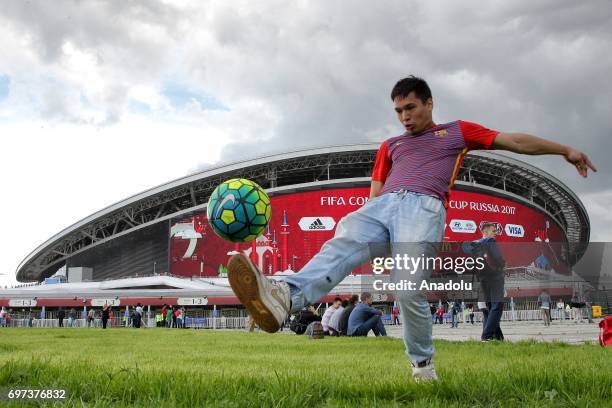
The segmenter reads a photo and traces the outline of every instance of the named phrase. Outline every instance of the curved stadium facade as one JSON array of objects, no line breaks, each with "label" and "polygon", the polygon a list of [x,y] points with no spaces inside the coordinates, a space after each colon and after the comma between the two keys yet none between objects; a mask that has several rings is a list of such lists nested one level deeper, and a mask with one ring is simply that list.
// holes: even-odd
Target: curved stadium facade
[{"label": "curved stadium facade", "polygon": [[[235,249],[248,251],[264,270],[273,273],[286,270],[298,270],[332,236],[336,224],[341,217],[363,205],[367,199],[370,176],[378,145],[367,144],[312,149],[273,155],[209,169],[148,190],[103,209],[61,231],[38,247],[24,259],[17,269],[17,279],[22,282],[40,282],[56,273],[62,267],[91,270],[93,281],[161,274],[210,277],[222,274],[228,251]],[[572,266],[580,259],[589,240],[589,220],[585,209],[576,195],[556,178],[528,164],[491,152],[474,152],[465,157],[451,195],[445,239],[458,241],[478,238],[477,223],[485,221],[497,222],[503,239],[514,241],[549,240],[562,243],[563,258]],[[251,245],[235,246],[224,242],[215,236],[205,222],[205,208],[210,193],[220,182],[236,177],[248,178],[263,186],[272,198],[273,216],[268,233]]]}]

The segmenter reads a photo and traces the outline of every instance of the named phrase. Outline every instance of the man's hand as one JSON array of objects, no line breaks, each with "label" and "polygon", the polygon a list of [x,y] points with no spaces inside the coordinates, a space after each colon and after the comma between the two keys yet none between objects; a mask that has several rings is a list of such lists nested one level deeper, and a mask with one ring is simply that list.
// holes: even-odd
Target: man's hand
[{"label": "man's hand", "polygon": [[521,133],[506,133],[502,132],[497,135],[493,143],[492,148],[494,149],[511,151],[519,154],[538,155],[552,154],[561,155],[570,163],[575,166],[578,172],[581,176],[586,177],[589,168],[595,172],[597,171],[595,167],[586,154],[570,147],[538,137]]},{"label": "man's hand", "polygon": [[597,170],[586,154],[577,150],[569,147],[565,157],[566,161],[574,165],[580,175],[586,178],[589,167],[592,171],[597,172]]}]

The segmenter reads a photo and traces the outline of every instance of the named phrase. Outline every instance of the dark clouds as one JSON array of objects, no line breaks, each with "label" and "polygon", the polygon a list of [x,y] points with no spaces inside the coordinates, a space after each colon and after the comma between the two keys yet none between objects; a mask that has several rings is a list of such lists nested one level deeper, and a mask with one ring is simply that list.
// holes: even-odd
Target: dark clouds
[{"label": "dark clouds", "polygon": [[380,5],[340,3],[326,4],[325,8],[306,8],[289,11],[251,10],[236,14],[227,8],[211,12],[212,33],[227,66],[206,65],[197,71],[198,78],[209,83],[219,76],[229,81],[216,91],[227,94],[226,103],[231,107],[233,98],[260,98],[279,112],[280,119],[272,138],[264,141],[255,134],[250,142],[229,145],[225,150],[229,158],[241,152],[249,156],[304,146],[349,143],[370,139],[381,140],[401,131],[396,124],[388,94],[395,80],[411,73],[423,76],[431,83],[436,103],[436,120],[444,121],[460,118],[476,121],[501,130],[529,132],[583,149],[588,152],[601,170],[600,175],[584,182],[560,159],[525,158],[554,174],[578,191],[594,191],[611,187],[608,178],[612,168],[606,156],[612,151],[610,113],[612,59],[610,55],[611,10],[605,3],[549,2],[497,2],[484,4],[474,2],[393,4]]},{"label": "dark clouds", "polygon": [[[612,151],[611,131],[612,9],[607,1],[522,1],[372,2],[231,2],[219,1],[186,3],[124,2],[11,2],[3,6],[0,18],[25,35],[26,43],[44,64],[60,70],[66,43],[95,56],[98,75],[108,79],[92,102],[104,110],[110,120],[119,121],[131,86],[142,83],[162,83],[165,76],[174,76],[205,91],[231,110],[225,117],[229,143],[221,156],[221,162],[300,147],[378,141],[401,132],[393,113],[389,92],[396,80],[412,73],[428,79],[434,93],[436,121],[442,122],[461,118],[506,131],[526,131],[586,150],[601,172],[584,182],[561,158],[521,158],[557,176],[577,192],[593,194],[611,189],[612,161],[607,158]],[[46,101],[65,117],[75,116],[68,98],[53,97]]]}]

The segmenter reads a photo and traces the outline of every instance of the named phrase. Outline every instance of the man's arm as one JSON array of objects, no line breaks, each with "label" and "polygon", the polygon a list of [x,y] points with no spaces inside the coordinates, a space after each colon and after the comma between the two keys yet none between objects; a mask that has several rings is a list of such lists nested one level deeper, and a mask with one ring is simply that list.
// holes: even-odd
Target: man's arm
[{"label": "man's arm", "polygon": [[518,133],[499,133],[495,138],[491,147],[498,150],[505,150],[521,154],[534,155],[540,155],[551,154],[563,156],[570,164],[574,165],[581,176],[586,177],[589,168],[596,172],[597,170],[586,154],[582,152],[565,145],[554,142],[528,134]]},{"label": "man's arm", "polygon": [[384,141],[380,147],[377,153],[372,172],[370,195],[370,200],[378,196],[382,190],[384,184],[392,166],[392,162],[389,156],[388,149],[388,142]]},{"label": "man's arm", "polygon": [[370,313],[372,315],[377,315],[382,316],[382,314],[383,314],[381,310],[368,305],[366,311]]},{"label": "man's arm", "polygon": [[370,194],[369,198],[371,199],[375,198],[379,195],[382,190],[384,183],[380,181],[374,180],[372,180],[371,183]]}]

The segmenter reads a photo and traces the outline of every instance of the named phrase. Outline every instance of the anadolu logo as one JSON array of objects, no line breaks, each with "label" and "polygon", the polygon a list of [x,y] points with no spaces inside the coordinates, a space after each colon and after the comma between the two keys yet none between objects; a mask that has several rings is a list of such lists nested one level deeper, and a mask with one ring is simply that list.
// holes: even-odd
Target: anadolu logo
[{"label": "anadolu logo", "polygon": [[452,219],[449,224],[451,231],[458,233],[473,233],[477,231],[476,223],[472,220]]},{"label": "anadolu logo", "polygon": [[522,225],[512,224],[506,224],[504,229],[507,236],[514,237],[524,237],[525,233],[524,227]]},{"label": "anadolu logo", "polygon": [[335,226],[335,220],[331,217],[302,217],[298,224],[301,230],[306,231],[327,231],[332,230]]}]

